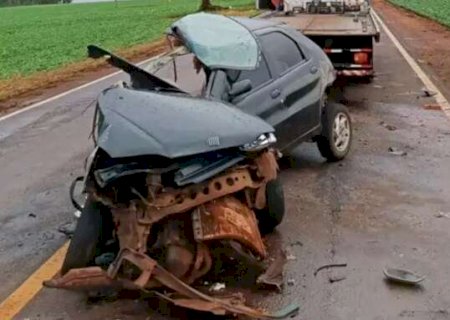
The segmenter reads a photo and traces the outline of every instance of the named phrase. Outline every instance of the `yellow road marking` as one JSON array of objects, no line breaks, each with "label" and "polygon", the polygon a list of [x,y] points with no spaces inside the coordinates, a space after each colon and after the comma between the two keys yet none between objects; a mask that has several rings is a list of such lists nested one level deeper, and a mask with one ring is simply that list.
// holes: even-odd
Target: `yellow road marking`
[{"label": "yellow road marking", "polygon": [[10,320],[21,311],[42,288],[42,282],[51,278],[59,271],[65,256],[69,242],[66,242],[63,246],[58,249],[46,262],[42,265],[26,280],[7,298],[0,305],[0,320]]}]

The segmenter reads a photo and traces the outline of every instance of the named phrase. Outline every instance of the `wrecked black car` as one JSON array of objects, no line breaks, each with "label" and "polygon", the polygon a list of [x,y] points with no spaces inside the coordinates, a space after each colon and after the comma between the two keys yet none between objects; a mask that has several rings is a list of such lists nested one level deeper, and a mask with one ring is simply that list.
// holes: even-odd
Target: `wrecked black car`
[{"label": "wrecked black car", "polygon": [[[282,220],[284,213],[284,199],[282,187],[277,177],[279,152],[275,147],[288,150],[305,139],[316,139],[323,155],[330,160],[339,160],[347,154],[351,139],[351,126],[347,111],[338,105],[327,103],[326,93],[334,78],[333,68],[320,49],[290,29],[263,21],[230,18],[206,14],[195,14],[175,22],[168,33],[171,51],[153,60],[143,69],[97,46],[88,46],[89,56],[93,58],[107,57],[108,62],[130,74],[130,83],[121,83],[104,90],[98,98],[94,122],[94,149],[86,162],[86,175],[82,178],[86,203],[76,205],[82,212],[59,275],[45,283],[49,287],[86,290],[103,287],[150,292],[179,306],[220,314],[242,314],[257,318],[284,318],[296,312],[297,306],[292,306],[275,314],[246,307],[238,297],[217,298],[207,295],[193,286],[200,279],[218,269],[213,266],[243,262],[260,267],[268,254],[260,234],[272,231]],[[267,48],[280,41],[286,41],[281,56]],[[269,267],[271,275],[264,273],[257,279],[261,284],[277,274]],[[283,256],[276,260],[280,274]],[[293,57],[288,45],[299,55]]]},{"label": "wrecked black car", "polygon": [[[276,131],[278,149],[288,152],[296,147],[299,143],[312,140],[317,143],[320,152],[328,161],[337,161],[342,159],[348,154],[351,144],[352,133],[350,116],[345,106],[329,101],[328,97],[335,79],[335,70],[325,53],[314,43],[293,28],[269,20],[242,18],[228,18],[205,14],[189,15],[174,23],[168,34],[179,39],[191,54],[195,55],[193,68],[186,67],[187,56],[181,54],[173,61],[176,67],[177,63],[186,70],[197,69],[194,62],[200,62],[204,76],[194,78],[194,72],[186,72],[190,78],[196,79],[195,83],[189,82],[186,86],[192,93],[201,95],[205,98],[227,102],[245,112],[262,118],[274,127]],[[170,79],[182,85],[185,81],[180,72]],[[161,75],[171,77],[166,67]],[[234,21],[244,28],[232,27]],[[257,42],[251,42],[254,37]]]}]

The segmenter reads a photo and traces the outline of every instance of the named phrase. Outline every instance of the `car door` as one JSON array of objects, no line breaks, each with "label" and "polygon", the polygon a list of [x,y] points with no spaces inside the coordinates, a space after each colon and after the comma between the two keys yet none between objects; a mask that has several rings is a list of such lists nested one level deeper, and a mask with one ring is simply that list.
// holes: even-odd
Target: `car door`
[{"label": "car door", "polygon": [[300,48],[298,43],[280,28],[267,31],[259,36],[264,53],[267,58],[268,64],[273,77],[274,87],[278,90],[281,98],[280,112],[273,113],[277,118],[272,120],[276,125],[278,138],[284,141],[283,147],[292,147],[306,137],[320,126],[320,102],[321,98],[320,77],[319,67],[314,60],[307,56],[306,52]]},{"label": "car door", "polygon": [[270,124],[275,128],[277,137],[277,147],[282,149],[287,145],[288,141],[279,136],[280,130],[279,113],[283,112],[281,91],[277,84],[274,81],[265,57],[263,55],[257,69],[246,71],[228,71],[232,84],[244,80],[250,80],[253,88],[248,92],[239,96],[232,98],[230,102],[243,111],[250,114],[258,116]]}]

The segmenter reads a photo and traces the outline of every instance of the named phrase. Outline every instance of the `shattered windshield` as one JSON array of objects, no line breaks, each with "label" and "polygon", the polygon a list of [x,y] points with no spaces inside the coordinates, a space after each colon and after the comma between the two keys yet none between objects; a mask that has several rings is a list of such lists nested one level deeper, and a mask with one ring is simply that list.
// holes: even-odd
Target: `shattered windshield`
[{"label": "shattered windshield", "polygon": [[251,70],[257,67],[260,57],[260,49],[255,37],[247,28],[231,18],[218,15],[202,13],[187,16],[175,22],[172,26],[171,31],[178,36],[182,38],[187,48],[206,66],[211,69],[222,69]]}]

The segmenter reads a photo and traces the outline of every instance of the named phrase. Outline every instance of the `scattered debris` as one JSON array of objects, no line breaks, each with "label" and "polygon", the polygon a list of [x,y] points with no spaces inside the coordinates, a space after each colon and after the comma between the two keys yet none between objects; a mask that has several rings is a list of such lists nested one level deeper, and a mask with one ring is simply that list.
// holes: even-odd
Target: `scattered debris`
[{"label": "scattered debris", "polygon": [[346,279],[346,277],[344,276],[329,276],[328,281],[329,279],[330,284],[331,283],[339,282]]},{"label": "scattered debris", "polygon": [[214,283],[209,289],[209,291],[214,292],[219,292],[225,290],[226,286],[225,283]]},{"label": "scattered debris", "polygon": [[299,240],[297,240],[293,242],[289,245],[294,246],[303,246],[303,243]]},{"label": "scattered debris", "polygon": [[411,271],[403,269],[390,268],[386,268],[382,271],[387,279],[393,282],[411,285],[415,285],[423,281],[425,278],[424,276],[420,276]]},{"label": "scattered debris", "polygon": [[379,124],[390,131],[394,131],[397,130],[397,127],[393,125],[387,124],[383,121],[382,120]]},{"label": "scattered debris", "polygon": [[427,104],[423,105],[423,108],[426,110],[433,110],[438,111],[442,110],[442,109],[441,105],[440,105],[436,103],[432,104]]},{"label": "scattered debris", "polygon": [[314,276],[315,276],[322,270],[331,268],[340,267],[347,267],[347,263],[342,263],[340,264],[332,264],[324,265],[316,269],[315,273],[314,271]]},{"label": "scattered debris", "polygon": [[35,213],[31,212],[28,214],[28,217],[36,218],[37,216]]},{"label": "scattered debris", "polygon": [[446,218],[450,218],[450,212],[446,213],[445,213],[441,211],[435,215],[437,218],[444,218],[442,217]]},{"label": "scattered debris", "polygon": [[294,286],[296,282],[295,279],[288,279],[287,281],[287,285],[290,286]]},{"label": "scattered debris", "polygon": [[421,96],[424,97],[432,97],[436,95],[438,93],[433,91],[432,91],[426,88],[422,88],[422,92]]},{"label": "scattered debris", "polygon": [[287,261],[286,253],[282,249],[280,251],[274,260],[270,265],[266,271],[257,278],[257,283],[275,287],[277,290],[281,291],[283,282],[283,268]]},{"label": "scattered debris", "polygon": [[95,265],[103,267],[107,267],[108,266],[113,262],[115,258],[115,254],[112,252],[108,252],[100,255],[95,258]]},{"label": "scattered debris", "polygon": [[292,261],[297,260],[296,256],[294,256],[294,255],[290,253],[290,254],[287,255],[286,258],[288,261]]},{"label": "scattered debris", "polygon": [[384,87],[380,85],[373,85],[373,87],[379,89],[383,89]]},{"label": "scattered debris", "polygon": [[58,232],[65,234],[69,238],[74,234],[76,226],[76,221],[74,221],[62,225],[58,228]]},{"label": "scattered debris", "polygon": [[401,150],[395,147],[389,147],[388,151],[393,155],[400,156],[406,156],[407,154],[407,152],[403,150]]},{"label": "scattered debris", "polygon": [[81,211],[80,210],[76,210],[74,213],[75,218],[78,219],[81,217]]}]

